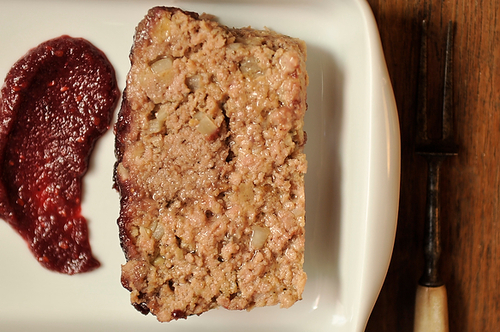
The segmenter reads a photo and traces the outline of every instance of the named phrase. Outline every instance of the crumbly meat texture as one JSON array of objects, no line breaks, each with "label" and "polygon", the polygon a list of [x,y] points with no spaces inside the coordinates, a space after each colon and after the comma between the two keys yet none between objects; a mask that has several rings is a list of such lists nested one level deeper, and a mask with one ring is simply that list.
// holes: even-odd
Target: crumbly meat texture
[{"label": "crumbly meat texture", "polygon": [[259,31],[250,28],[230,29],[209,18],[175,8],[154,7],[138,25],[130,58],[132,64],[116,129],[116,145],[115,186],[122,196],[119,220],[121,242],[128,262],[122,266],[122,285],[131,291],[131,303],[144,313],[151,312],[162,322],[202,313],[218,306],[238,310],[278,304],[286,308],[300,300],[306,281],[306,275],[303,270],[305,211],[304,176],[307,166],[303,150],[306,138],[303,127],[308,79],[305,67],[306,49],[304,42],[269,30]]}]

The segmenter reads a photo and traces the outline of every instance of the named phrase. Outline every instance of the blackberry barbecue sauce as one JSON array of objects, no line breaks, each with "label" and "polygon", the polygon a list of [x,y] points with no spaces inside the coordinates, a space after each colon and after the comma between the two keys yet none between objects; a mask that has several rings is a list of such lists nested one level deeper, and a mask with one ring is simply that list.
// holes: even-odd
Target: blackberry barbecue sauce
[{"label": "blackberry barbecue sauce", "polygon": [[68,274],[86,272],[96,268],[101,264],[92,256],[86,219],[81,215],[81,201],[82,179],[87,170],[91,153],[96,142],[109,128],[119,96],[114,69],[102,52],[85,39],[62,36],[43,43],[31,50],[12,67],[1,90],[0,103],[0,217],[7,221],[27,242],[32,252],[41,264],[48,269]]}]

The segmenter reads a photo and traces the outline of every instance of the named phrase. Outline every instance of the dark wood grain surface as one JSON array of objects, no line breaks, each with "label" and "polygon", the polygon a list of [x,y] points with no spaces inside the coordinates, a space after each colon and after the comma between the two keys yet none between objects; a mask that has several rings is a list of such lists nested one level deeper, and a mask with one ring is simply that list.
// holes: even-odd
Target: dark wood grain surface
[{"label": "dark wood grain surface", "polygon": [[414,153],[414,147],[421,21],[427,19],[429,26],[428,60],[429,58],[428,107],[430,111],[439,112],[442,104],[442,82],[447,23],[451,20],[455,22],[453,57],[453,99],[455,115],[455,137],[460,149],[458,156],[447,159],[441,168],[441,243],[442,247],[441,272],[448,291],[450,331],[500,331],[500,66],[500,0],[368,0],[378,25],[398,108],[401,127],[402,151],[402,164],[400,208],[394,251],[387,277],[367,326],[367,331],[413,331],[415,289],[423,268],[423,250],[422,246],[425,198],[426,164],[422,158]]}]

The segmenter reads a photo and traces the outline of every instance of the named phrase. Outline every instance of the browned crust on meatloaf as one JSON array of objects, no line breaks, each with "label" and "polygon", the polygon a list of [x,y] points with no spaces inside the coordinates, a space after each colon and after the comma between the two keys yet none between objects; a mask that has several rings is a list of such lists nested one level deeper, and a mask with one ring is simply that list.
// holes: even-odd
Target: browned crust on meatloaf
[{"label": "browned crust on meatloaf", "polygon": [[122,266],[122,285],[131,291],[131,301],[140,311],[153,313],[161,321],[183,318],[220,306],[230,309],[250,309],[254,307],[279,304],[287,308],[301,298],[307,277],[303,270],[305,213],[304,176],[307,164],[303,150],[305,142],[303,127],[308,79],[305,67],[306,50],[304,42],[268,30],[230,29],[208,18],[174,8],[154,7],[137,27],[130,59],[132,63],[116,128],[116,146],[115,185],[121,196],[119,223],[121,243],[128,262]]}]

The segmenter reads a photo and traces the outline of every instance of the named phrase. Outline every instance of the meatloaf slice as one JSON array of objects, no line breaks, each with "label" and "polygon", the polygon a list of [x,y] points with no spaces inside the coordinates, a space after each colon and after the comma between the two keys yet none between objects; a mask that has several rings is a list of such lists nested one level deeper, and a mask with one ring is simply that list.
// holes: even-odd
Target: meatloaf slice
[{"label": "meatloaf slice", "polygon": [[308,79],[305,67],[306,47],[304,42],[269,30],[231,29],[218,23],[208,16],[183,11],[176,8],[154,7],[137,27],[130,58],[131,66],[116,129],[116,145],[115,186],[121,195],[121,209],[118,221],[122,246],[127,260],[122,269],[122,285],[131,291],[131,303],[143,312],[152,312],[159,321],[168,321],[201,313],[220,306],[230,309],[248,309],[280,303],[281,307],[289,307],[301,298],[307,277],[303,270],[305,211],[304,176],[307,166],[303,150],[306,138],[303,129]]}]

